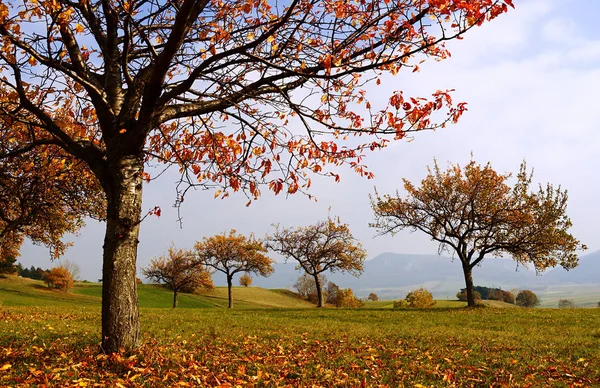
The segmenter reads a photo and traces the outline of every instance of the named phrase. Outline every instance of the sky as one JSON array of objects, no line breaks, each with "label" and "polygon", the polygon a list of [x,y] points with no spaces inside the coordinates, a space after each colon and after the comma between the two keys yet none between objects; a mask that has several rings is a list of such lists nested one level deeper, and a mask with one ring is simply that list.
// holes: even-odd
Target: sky
[{"label": "sky", "polygon": [[[263,196],[249,207],[245,207],[246,197],[240,193],[223,200],[213,198],[214,192],[201,190],[187,194],[182,210],[183,226],[177,222],[177,212],[173,207],[177,174],[175,170],[145,186],[143,210],[162,207],[162,217],[148,217],[141,225],[138,254],[138,269],[147,266],[152,258],[165,254],[171,243],[183,248],[191,248],[196,240],[233,229],[241,233],[262,236],[272,231],[275,222],[287,227],[308,225],[327,218],[328,214],[340,217],[367,251],[369,260],[384,252],[423,254],[436,254],[439,248],[426,235],[407,231],[391,236],[375,237],[376,231],[367,225],[374,220],[368,197],[376,186],[380,195],[402,189],[402,177],[418,184],[435,158],[442,168],[453,162],[463,165],[472,157],[481,164],[489,161],[498,172],[517,172],[523,159],[534,172],[534,184],[550,182],[569,191],[568,213],[573,223],[572,234],[589,247],[588,253],[600,250],[600,204],[597,198],[600,191],[600,110],[597,105],[600,88],[600,29],[595,18],[600,12],[600,3],[596,0],[514,0],[515,9],[488,24],[470,31],[463,40],[449,42],[452,58],[440,62],[430,61],[423,64],[419,73],[406,72],[386,80],[372,92],[387,98],[395,90],[404,90],[406,95],[427,96],[439,89],[455,89],[453,100],[468,102],[468,110],[458,123],[436,131],[416,133],[411,141],[394,142],[384,150],[368,154],[365,162],[376,178],[368,180],[347,169],[342,169],[341,182],[314,176],[311,191],[317,198],[317,202],[301,195],[275,196],[263,188]],[[104,224],[90,219],[77,236],[67,236],[75,244],[64,257],[80,266],[81,278],[95,281],[101,277]],[[26,243],[18,260],[25,266],[53,267],[47,249]]]}]

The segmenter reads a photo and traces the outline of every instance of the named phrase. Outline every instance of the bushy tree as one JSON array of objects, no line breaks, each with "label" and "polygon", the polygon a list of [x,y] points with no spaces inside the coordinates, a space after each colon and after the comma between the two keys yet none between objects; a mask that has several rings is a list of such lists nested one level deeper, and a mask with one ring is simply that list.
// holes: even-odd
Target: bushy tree
[{"label": "bushy tree", "polygon": [[458,165],[451,165],[446,171],[442,171],[436,161],[419,187],[404,179],[404,188],[407,194],[404,198],[398,194],[380,196],[377,192],[370,198],[376,221],[370,225],[377,228],[380,234],[394,234],[403,229],[418,230],[425,233],[439,243],[440,250],[451,250],[460,260],[465,278],[468,306],[475,306],[472,269],[489,256],[510,256],[519,263],[532,264],[538,272],[561,264],[566,270],[575,267],[578,263],[577,250],[587,248],[569,233],[572,224],[567,214],[567,191],[549,185],[539,187],[537,191],[530,190],[532,175],[523,163],[512,187],[508,184],[511,174],[498,174],[489,163],[483,166],[472,160],[463,168]]},{"label": "bushy tree", "polygon": [[515,296],[512,292],[504,290],[502,292],[503,296],[503,300],[505,303],[514,304],[515,304]]},{"label": "bushy tree", "polygon": [[539,300],[536,294],[534,293],[530,290],[521,290],[516,297],[516,304],[520,306],[525,307],[531,308],[536,306],[540,304]]},{"label": "bushy tree", "polygon": [[252,283],[252,277],[248,274],[243,274],[239,279],[239,284],[244,287],[249,287]]},{"label": "bushy tree", "polygon": [[[304,192],[310,185],[309,171],[338,178],[335,167],[347,163],[361,175],[372,177],[361,161],[365,152],[385,147],[389,138],[399,141],[409,132],[440,127],[459,118],[466,108],[464,103],[453,104],[449,91],[436,91],[430,99],[406,97],[398,90],[377,106],[380,94],[371,102],[365,84],[379,85],[382,75],[419,69],[420,60],[432,57],[439,60],[449,57],[445,42],[462,36],[466,31],[505,12],[512,0],[432,1],[427,2],[366,0],[357,2],[303,1],[286,2],[223,0],[185,0],[168,2],[151,0],[114,1],[26,0],[0,4],[0,32],[3,48],[0,53],[3,80],[0,95],[0,122],[15,142],[1,142],[0,158],[10,158],[38,148],[51,161],[50,147],[58,148],[88,166],[105,194],[107,215],[103,268],[102,345],[104,351],[132,350],[138,342],[139,318],[135,280],[139,228],[142,217],[142,183],[150,176],[144,171],[145,163],[153,159],[180,168],[179,203],[190,186],[219,187],[216,197],[244,189],[252,200],[259,196],[261,183],[276,193]],[[371,138],[358,142],[342,140],[357,133]]]},{"label": "bushy tree", "polygon": [[559,299],[558,304],[558,308],[576,308],[576,305],[574,301],[566,299]]},{"label": "bushy tree", "polygon": [[210,289],[214,288],[211,275],[205,267],[197,264],[193,251],[176,248],[173,243],[169,249],[167,255],[152,259],[148,267],[142,269],[143,274],[154,282],[167,285],[173,292],[173,303],[172,307],[176,308],[178,304],[178,292],[192,292],[201,288]]},{"label": "bushy tree", "polygon": [[[334,283],[330,281],[326,282],[322,280],[320,280],[321,284],[325,284],[326,283],[327,285],[325,289],[325,298],[327,303],[336,305],[335,304],[336,302],[338,297],[340,288]],[[315,284],[313,280],[311,280],[312,284],[315,289],[315,294],[314,301],[316,302],[317,299],[316,294],[316,289]],[[325,278],[324,275],[323,278]]]},{"label": "bushy tree", "polygon": [[339,289],[334,303],[336,307],[344,307],[357,308],[363,306],[363,302],[357,298],[355,296],[351,288],[345,289]]},{"label": "bushy tree", "polygon": [[56,267],[51,269],[48,273],[44,275],[44,280],[48,285],[48,286],[65,292],[72,288],[74,284],[74,281],[72,276],[66,268],[62,267]]},{"label": "bushy tree", "polygon": [[428,308],[434,306],[437,302],[433,299],[433,295],[429,291],[422,287],[410,292],[406,296],[405,300],[407,301],[409,307],[420,308]]},{"label": "bushy tree", "polygon": [[322,289],[324,284],[319,281],[319,275],[326,271],[337,272],[335,271],[346,272],[359,276],[363,269],[363,263],[366,258],[366,252],[358,242],[354,239],[347,224],[342,224],[339,219],[335,220],[330,217],[325,221],[321,221],[309,226],[285,229],[276,224],[276,229],[273,235],[267,237],[267,245],[270,249],[283,255],[287,260],[292,259],[298,263],[296,268],[304,271],[314,279],[317,295],[317,307],[322,307],[325,300]]},{"label": "bushy tree", "polygon": [[378,301],[379,299],[379,298],[376,293],[371,293],[369,294],[367,299],[370,301]]},{"label": "bushy tree", "polygon": [[273,260],[266,255],[267,250],[262,241],[255,239],[253,235],[247,237],[238,233],[234,230],[230,230],[229,234],[222,234],[203,239],[194,245],[196,260],[198,264],[212,268],[226,275],[228,290],[228,308],[233,308],[232,288],[234,275],[241,272],[251,273],[262,276],[268,276],[273,273]]}]

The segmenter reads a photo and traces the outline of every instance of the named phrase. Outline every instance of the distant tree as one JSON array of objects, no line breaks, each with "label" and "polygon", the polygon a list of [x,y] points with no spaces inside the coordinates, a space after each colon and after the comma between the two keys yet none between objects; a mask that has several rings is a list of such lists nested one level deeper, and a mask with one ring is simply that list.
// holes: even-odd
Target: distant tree
[{"label": "distant tree", "polygon": [[339,289],[337,294],[337,298],[335,300],[335,307],[344,307],[357,308],[363,306],[363,302],[356,297],[351,288],[345,289]]},{"label": "distant tree", "polygon": [[51,269],[48,273],[44,275],[44,279],[48,286],[54,288],[58,289],[65,292],[72,288],[74,284],[73,277],[66,268],[60,267],[56,267]]},{"label": "distant tree", "polygon": [[71,274],[74,280],[76,281],[80,279],[80,273],[81,273],[79,265],[72,261],[67,259],[61,259],[58,266],[62,267],[68,270]]},{"label": "distant tree", "polygon": [[[327,284],[325,291],[325,298],[327,303],[335,305],[337,300],[340,288],[336,284],[331,281],[327,282],[320,280],[320,284]],[[317,297],[316,288],[314,280],[308,276],[306,277],[311,281],[314,292],[314,300],[316,303]]]},{"label": "distant tree", "polygon": [[248,274],[243,274],[239,279],[239,283],[241,286],[248,287],[252,284],[252,277]]},{"label": "distant tree", "polygon": [[16,264],[17,274],[20,276],[24,277],[23,274],[23,273],[25,269],[21,263],[19,262]]},{"label": "distant tree", "polygon": [[176,308],[178,304],[178,293],[187,291],[190,292],[200,288],[206,288],[211,289],[214,287],[210,273],[206,268],[197,264],[193,252],[189,250],[179,249],[172,244],[169,249],[167,255],[152,259],[148,267],[141,270],[143,274],[154,282],[166,284],[173,292],[173,303],[172,307]]},{"label": "distant tree", "polygon": [[379,299],[379,298],[376,293],[371,293],[369,294],[367,299],[370,301],[378,301]]},{"label": "distant tree", "polygon": [[600,308],[600,300],[597,304],[597,307]]},{"label": "distant tree", "polygon": [[[316,285],[313,277],[305,273],[298,277],[293,287],[299,294],[312,303],[317,303],[318,298],[317,293]],[[337,296],[337,291],[339,288],[333,282],[328,282],[326,276],[322,274],[319,274],[319,283],[323,285],[327,284],[328,291],[331,287],[331,299],[329,299],[329,294],[326,290],[324,293],[327,298],[328,302],[334,304]]]},{"label": "distant tree", "polygon": [[321,221],[309,226],[285,229],[277,225],[273,236],[267,236],[267,245],[270,249],[283,255],[287,259],[295,259],[298,264],[295,268],[303,270],[314,279],[317,293],[317,307],[322,307],[325,299],[322,290],[323,285],[319,280],[319,274],[328,271],[334,272],[338,271],[350,273],[358,277],[363,269],[363,263],[366,258],[366,252],[352,235],[347,224],[342,224],[339,220],[335,221],[330,217],[325,221]]},{"label": "distant tree", "polygon": [[262,241],[255,239],[254,236],[247,237],[237,233],[234,229],[227,234],[216,235],[208,238],[204,238],[201,242],[196,242],[195,247],[196,263],[212,268],[225,274],[227,280],[228,290],[228,308],[233,308],[232,289],[233,276],[240,272],[251,273],[262,276],[269,276],[274,270],[272,266],[273,260],[264,254],[268,252]]},{"label": "distant tree", "polygon": [[558,302],[558,307],[561,308],[576,308],[576,305],[574,301],[566,299],[560,299]]},{"label": "distant tree", "polygon": [[511,174],[498,174],[489,163],[482,166],[471,160],[464,168],[454,164],[446,171],[442,171],[436,161],[418,188],[405,179],[403,186],[408,195],[404,199],[398,194],[381,196],[376,192],[371,198],[371,204],[375,214],[375,222],[370,225],[377,228],[380,235],[394,233],[407,228],[424,232],[439,243],[440,250],[452,250],[460,260],[465,278],[468,306],[475,306],[472,269],[487,256],[511,256],[519,263],[531,263],[538,272],[559,264],[566,269],[574,268],[578,262],[577,250],[587,248],[568,232],[572,224],[566,213],[567,203],[567,192],[548,184],[545,188],[540,186],[537,191],[530,192],[532,174],[527,173],[526,164],[522,164],[513,187],[508,185]]},{"label": "distant tree", "polygon": [[536,294],[529,290],[521,290],[516,297],[516,304],[520,306],[525,307],[531,308],[536,306],[540,303],[538,298]]},{"label": "distant tree", "polygon": [[5,259],[0,258],[0,275],[12,275],[17,274],[20,272],[19,271],[16,264],[16,257],[12,256],[8,256],[4,258]]},{"label": "distant tree", "polygon": [[503,300],[505,303],[514,304],[515,304],[515,296],[512,292],[503,290],[502,292],[503,294]]},{"label": "distant tree", "polygon": [[433,295],[429,291],[422,287],[408,293],[405,298],[408,303],[408,307],[421,308],[428,308],[434,306],[437,302],[433,299]]}]

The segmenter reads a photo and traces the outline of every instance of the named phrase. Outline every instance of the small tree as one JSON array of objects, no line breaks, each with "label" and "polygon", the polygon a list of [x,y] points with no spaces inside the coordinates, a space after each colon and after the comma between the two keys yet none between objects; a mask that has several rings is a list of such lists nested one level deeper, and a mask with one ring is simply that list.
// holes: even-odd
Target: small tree
[{"label": "small tree", "polygon": [[54,267],[49,272],[44,275],[44,279],[48,286],[65,292],[72,288],[74,283],[72,276],[66,268],[60,267]]},{"label": "small tree", "polygon": [[346,289],[339,289],[337,295],[335,302],[335,307],[344,307],[357,308],[363,306],[363,302],[354,296],[352,289],[348,288]]},{"label": "small tree", "polygon": [[232,286],[233,276],[240,272],[252,273],[262,276],[268,276],[274,271],[272,266],[273,260],[266,256],[267,251],[262,242],[254,238],[254,236],[247,237],[237,233],[234,229],[227,234],[216,235],[209,238],[205,238],[200,242],[196,242],[195,247],[196,263],[212,268],[225,274],[227,280],[228,290],[228,308],[232,308],[233,304],[232,293]]},{"label": "small tree", "polygon": [[560,299],[558,302],[558,307],[561,308],[576,308],[576,305],[574,301],[566,299]]},{"label": "small tree", "polygon": [[566,213],[567,192],[548,184],[544,189],[541,185],[537,191],[530,192],[532,175],[527,173],[525,163],[522,164],[513,187],[508,185],[511,174],[498,174],[489,163],[482,166],[471,160],[464,169],[457,165],[450,166],[447,171],[442,171],[436,161],[418,188],[404,179],[404,188],[407,194],[405,199],[398,194],[381,196],[376,192],[371,202],[375,215],[375,222],[370,225],[377,228],[380,235],[397,232],[404,229],[420,230],[439,243],[439,250],[450,250],[460,258],[465,279],[468,305],[475,306],[472,269],[488,256],[510,255],[519,263],[532,263],[537,272],[561,264],[566,270],[575,267],[578,262],[577,250],[587,248],[568,232],[572,224]]},{"label": "small tree", "polygon": [[[328,281],[325,291],[326,295],[326,302],[330,304],[336,304],[339,294],[340,289],[334,282]],[[310,280],[315,291],[314,294],[314,301],[317,302],[317,295],[314,280],[307,276]],[[325,284],[325,281],[320,281],[321,284]]]},{"label": "small tree", "polygon": [[76,281],[80,279],[80,275],[81,273],[79,265],[72,261],[67,259],[61,259],[58,266],[64,268],[71,273],[72,277]]},{"label": "small tree", "polygon": [[378,301],[379,299],[377,295],[378,294],[372,293],[369,294],[367,299],[370,301]]},{"label": "small tree", "polygon": [[420,308],[428,308],[434,306],[437,302],[433,299],[433,295],[429,291],[422,287],[410,292],[406,296],[405,300],[407,301],[409,307]]},{"label": "small tree", "polygon": [[515,304],[515,298],[514,294],[509,291],[502,290],[503,296],[503,300],[505,303],[514,304]]},{"label": "small tree", "polygon": [[249,287],[252,283],[252,277],[248,274],[243,274],[239,279],[239,284],[244,287]]},{"label": "small tree", "polygon": [[525,307],[531,308],[536,306],[540,304],[539,300],[536,294],[529,290],[523,290],[518,293],[518,294],[516,298],[516,304],[520,306]]},{"label": "small tree", "polygon": [[287,260],[291,259],[296,260],[298,264],[296,268],[303,270],[314,279],[317,293],[317,307],[322,307],[324,303],[324,298],[322,290],[323,285],[319,280],[319,275],[326,271],[336,271],[347,272],[357,276],[362,273],[363,263],[366,258],[366,252],[352,235],[347,224],[342,224],[339,220],[335,221],[330,217],[325,221],[321,221],[309,226],[285,229],[276,224],[275,234],[267,237],[267,245],[270,249],[283,255]]},{"label": "small tree", "polygon": [[173,292],[173,303],[172,307],[176,308],[178,304],[178,293],[187,291],[192,292],[197,289],[202,288],[212,289],[214,286],[212,280],[211,275],[206,268],[197,264],[194,259],[194,254],[190,250],[178,249],[172,244],[168,250],[168,254],[151,260],[150,265],[146,268],[142,269],[143,274],[154,282],[166,284]]}]

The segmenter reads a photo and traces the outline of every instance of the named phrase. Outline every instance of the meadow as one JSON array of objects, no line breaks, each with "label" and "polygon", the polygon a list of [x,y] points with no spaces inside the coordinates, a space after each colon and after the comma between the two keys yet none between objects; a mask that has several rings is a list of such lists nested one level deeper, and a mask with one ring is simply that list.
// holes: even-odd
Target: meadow
[{"label": "meadow", "polygon": [[108,386],[125,387],[148,386],[295,387],[299,386],[352,387],[600,387],[600,309],[542,309],[504,308],[500,305],[466,310],[460,301],[440,301],[436,308],[425,310],[391,308],[391,300],[368,303],[361,309],[316,308],[285,290],[266,290],[258,288],[234,288],[234,309],[227,310],[225,289],[198,295],[181,295],[180,308],[170,309],[172,293],[158,286],[141,285],[139,291],[142,326],[142,345],[136,353],[105,355],[100,352],[100,284],[81,284],[67,294],[46,289],[42,283],[18,278],[0,279],[0,386]]}]

